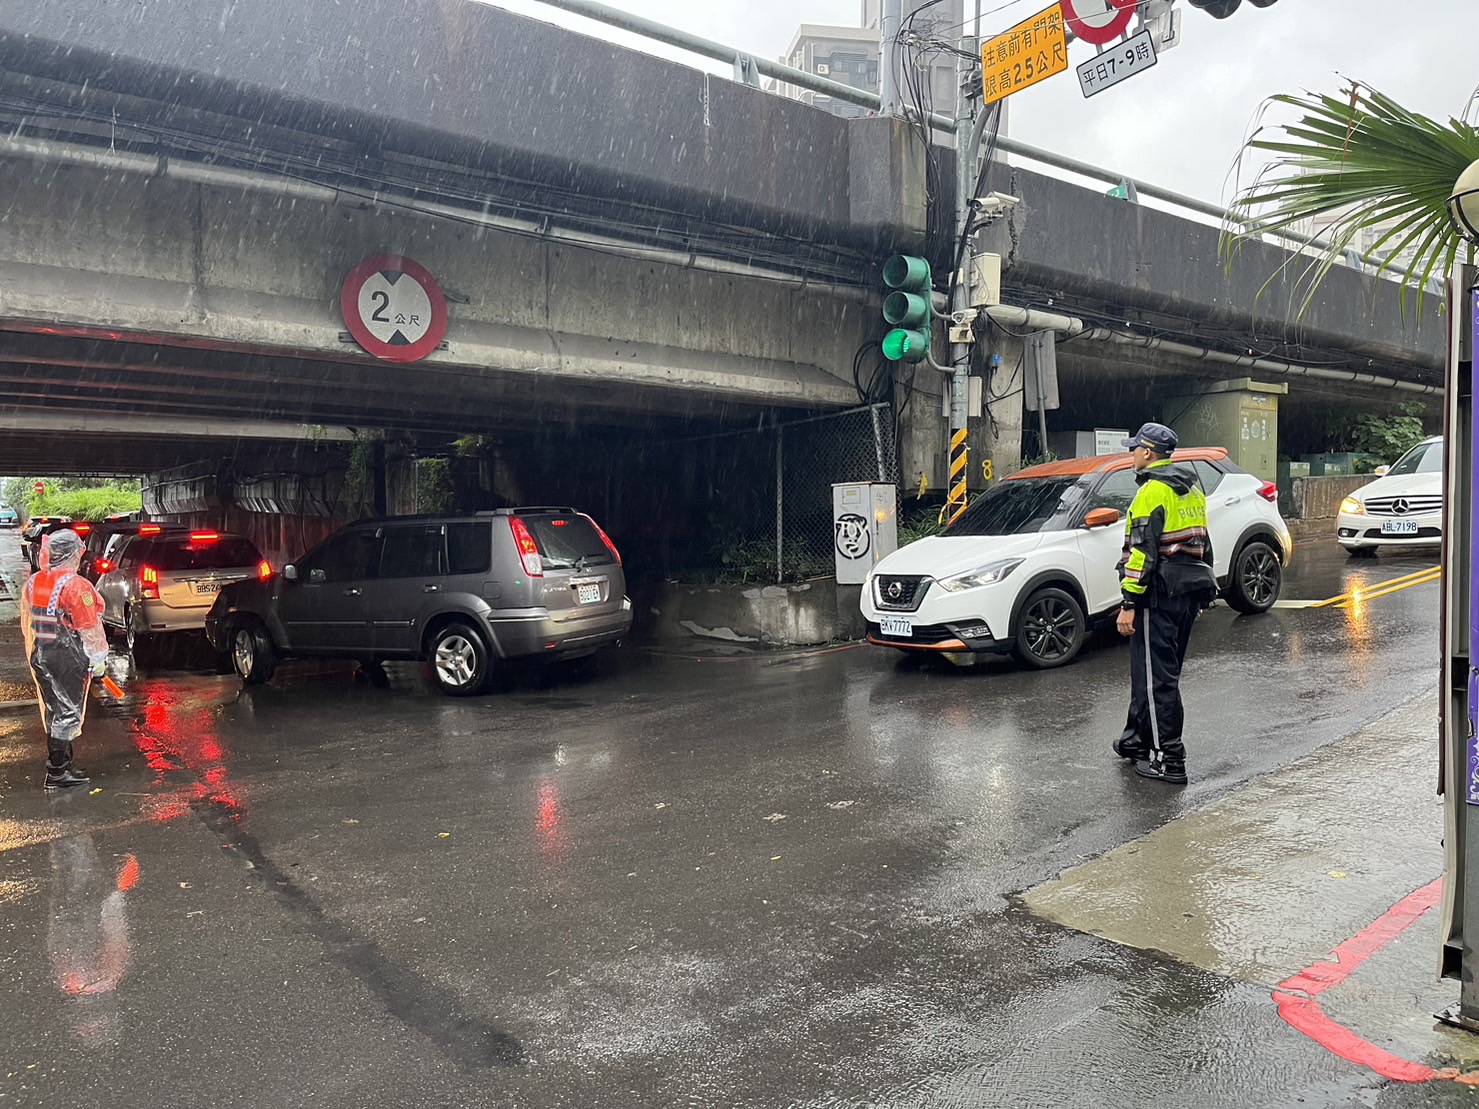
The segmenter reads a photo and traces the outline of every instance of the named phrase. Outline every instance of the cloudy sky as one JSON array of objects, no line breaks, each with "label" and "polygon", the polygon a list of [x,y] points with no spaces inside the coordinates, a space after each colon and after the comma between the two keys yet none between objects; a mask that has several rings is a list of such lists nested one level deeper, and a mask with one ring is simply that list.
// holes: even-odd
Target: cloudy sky
[{"label": "cloudy sky", "polygon": [[[1218,21],[1178,0],[1183,13],[1183,44],[1163,54],[1156,68],[1086,101],[1071,70],[1011,97],[1009,131],[1016,138],[1207,200],[1226,203],[1233,193],[1228,171],[1263,99],[1276,92],[1339,91],[1344,75],[1371,84],[1414,110],[1442,119],[1462,114],[1479,81],[1479,0],[1282,0],[1262,10],[1247,3],[1230,19]],[[861,0],[605,0],[609,5],[772,59],[783,55],[800,22],[858,26]],[[706,64],[531,0],[490,0],[498,6],[697,65]],[[983,0],[985,35],[1000,31],[1048,4],[1046,0]],[[1071,48],[1073,62],[1088,58],[1094,48],[1080,42]],[[945,0],[966,14],[974,14],[976,0]]]}]

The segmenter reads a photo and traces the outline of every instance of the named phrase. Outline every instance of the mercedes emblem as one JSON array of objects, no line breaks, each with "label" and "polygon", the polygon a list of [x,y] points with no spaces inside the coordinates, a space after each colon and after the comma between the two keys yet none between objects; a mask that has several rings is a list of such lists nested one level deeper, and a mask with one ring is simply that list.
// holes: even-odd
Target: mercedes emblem
[{"label": "mercedes emblem", "polygon": [[1393,512],[1398,515],[1405,515],[1409,513],[1410,509],[1410,504],[1406,497],[1398,497],[1393,502]]}]

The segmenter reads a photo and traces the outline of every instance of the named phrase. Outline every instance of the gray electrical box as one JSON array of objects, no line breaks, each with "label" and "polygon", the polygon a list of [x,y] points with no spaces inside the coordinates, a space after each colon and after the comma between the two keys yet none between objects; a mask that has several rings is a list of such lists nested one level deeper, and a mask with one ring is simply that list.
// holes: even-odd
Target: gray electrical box
[{"label": "gray electrical box", "polygon": [[835,569],[837,584],[862,584],[873,567],[884,557],[897,549],[897,493],[895,484],[863,482],[832,485]]}]

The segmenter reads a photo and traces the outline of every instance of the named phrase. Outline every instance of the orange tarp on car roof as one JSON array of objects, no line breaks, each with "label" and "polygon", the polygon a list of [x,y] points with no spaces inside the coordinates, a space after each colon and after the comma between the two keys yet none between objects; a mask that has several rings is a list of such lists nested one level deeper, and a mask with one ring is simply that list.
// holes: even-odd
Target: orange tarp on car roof
[{"label": "orange tarp on car roof", "polygon": [[[1128,453],[1067,459],[1042,464],[1022,470],[1010,476],[1007,480],[1061,476],[1074,476],[1097,472],[1106,472],[1129,467],[1132,463],[1132,455]],[[1227,457],[1227,449],[1219,447],[1177,449],[1173,456],[1173,461],[1216,461]]]}]

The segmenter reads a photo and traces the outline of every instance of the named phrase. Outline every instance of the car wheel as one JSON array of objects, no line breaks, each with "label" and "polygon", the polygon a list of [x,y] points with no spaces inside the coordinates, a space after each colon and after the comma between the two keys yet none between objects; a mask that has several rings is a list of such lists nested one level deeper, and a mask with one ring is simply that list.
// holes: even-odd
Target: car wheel
[{"label": "car wheel", "polygon": [[125,648],[139,666],[147,665],[152,659],[155,653],[156,637],[146,631],[140,630],[136,625],[134,612],[126,609],[124,618],[123,639]]},{"label": "car wheel", "polygon": [[1363,546],[1346,548],[1351,558],[1376,558],[1378,553],[1377,547],[1372,546]]},{"label": "car wheel", "polygon": [[1022,607],[1017,623],[1014,653],[1021,663],[1037,669],[1047,669],[1064,665],[1072,660],[1080,650],[1086,634],[1086,619],[1082,607],[1073,595],[1060,588],[1047,587],[1035,591]]},{"label": "car wheel", "polygon": [[443,692],[453,696],[469,696],[480,692],[487,686],[492,669],[491,656],[484,641],[477,631],[462,623],[451,623],[437,630],[430,639],[427,651],[432,677]]},{"label": "car wheel", "polygon": [[275,671],[277,660],[275,651],[269,638],[260,627],[252,625],[236,625],[231,638],[231,655],[233,668],[245,685],[258,685],[269,681]]},{"label": "car wheel", "polygon": [[1266,612],[1278,599],[1282,584],[1282,566],[1276,551],[1265,542],[1253,541],[1244,546],[1235,557],[1233,571],[1226,595],[1229,605],[1240,613],[1255,614]]}]

